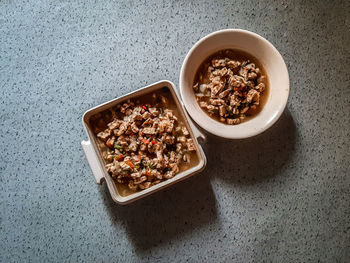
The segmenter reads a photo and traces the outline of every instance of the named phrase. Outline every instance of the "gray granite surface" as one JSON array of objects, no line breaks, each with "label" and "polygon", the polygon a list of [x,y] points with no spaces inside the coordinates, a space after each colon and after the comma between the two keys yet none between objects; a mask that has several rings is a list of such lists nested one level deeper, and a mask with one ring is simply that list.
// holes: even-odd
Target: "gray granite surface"
[{"label": "gray granite surface", "polygon": [[[350,1],[129,1],[4,1],[0,2],[0,188],[1,194],[0,241],[0,262],[350,262],[350,57]],[[204,146],[208,161],[206,170],[193,178],[138,202],[122,207],[113,203],[105,186],[96,185],[80,144],[81,140],[86,139],[81,122],[82,113],[91,107],[161,79],[171,80],[177,85],[181,64],[190,47],[200,38],[213,31],[225,28],[243,28],[260,34],[272,42],[284,57],[290,73],[291,91],[287,108],[278,123],[261,135],[251,139],[227,142],[210,136]]]}]

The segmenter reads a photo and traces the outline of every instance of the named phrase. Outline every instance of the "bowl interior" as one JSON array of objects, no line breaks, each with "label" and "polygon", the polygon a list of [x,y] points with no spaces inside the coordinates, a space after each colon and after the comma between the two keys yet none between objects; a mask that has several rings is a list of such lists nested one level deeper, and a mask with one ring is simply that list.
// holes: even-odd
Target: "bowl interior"
[{"label": "bowl interior", "polygon": [[[232,29],[215,32],[198,41],[189,52],[182,66],[180,77],[180,89],[182,98],[185,106],[192,118],[203,128],[211,133],[225,138],[240,139],[253,136],[262,132],[275,123],[282,113],[287,102],[289,91],[289,80],[287,68],[281,55],[273,45],[265,39],[258,35],[249,31]],[[265,69],[269,80],[269,94],[263,109],[255,117],[248,121],[237,125],[227,125],[219,122],[211,118],[201,109],[196,101],[192,87],[196,72],[201,63],[210,55],[222,49],[236,49],[244,51],[254,56],[262,65]]]},{"label": "bowl interior", "polygon": [[[83,124],[95,151],[99,162],[104,172],[104,177],[113,200],[120,204],[126,204],[146,196],[152,193],[160,190],[199,172],[205,167],[206,162],[206,158],[202,149],[197,140],[197,138],[194,132],[194,128],[184,110],[173,83],[168,81],[160,81],[125,95],[93,108],[86,112],[83,117]],[[194,165],[185,170],[181,171],[172,178],[164,181],[147,189],[123,195],[118,188],[116,183],[108,173],[105,168],[105,164],[102,157],[101,151],[99,150],[98,143],[90,125],[90,118],[97,113],[102,112],[128,100],[129,99],[136,99],[150,93],[159,93],[163,90],[167,90],[172,98],[174,105],[172,105],[179,117],[184,123],[190,134],[195,146],[198,162]],[[172,108],[169,104],[168,107]]]}]

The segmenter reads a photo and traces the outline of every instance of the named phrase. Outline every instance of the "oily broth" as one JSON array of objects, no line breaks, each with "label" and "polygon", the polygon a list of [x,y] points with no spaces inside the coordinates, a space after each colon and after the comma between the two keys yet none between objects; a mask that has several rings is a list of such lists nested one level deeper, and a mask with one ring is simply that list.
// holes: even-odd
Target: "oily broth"
[{"label": "oily broth", "polygon": [[[255,109],[249,109],[246,114],[246,118],[242,122],[248,121],[255,117],[261,111],[265,105],[268,99],[269,95],[269,81],[268,76],[265,69],[259,61],[255,57],[248,53],[237,49],[224,49],[226,50],[221,50],[207,57],[202,63],[197,70],[194,78],[193,85],[197,83],[206,84],[210,83],[209,77],[208,68],[211,64],[211,60],[216,59],[227,58],[235,60],[242,61],[248,60],[254,63],[260,70],[262,75],[263,75],[267,78],[263,82],[265,85],[265,89],[261,95],[258,107]],[[210,115],[207,110],[202,109],[208,116],[220,122],[219,120],[219,116],[214,115]],[[205,72],[205,74],[202,73]]]},{"label": "oily broth", "polygon": [[[179,123],[182,123],[189,130],[190,130],[179,110],[173,97],[171,93],[168,88],[164,87],[164,88],[147,94],[132,100],[133,101],[142,104],[147,104],[154,105],[159,103],[161,94],[167,99],[167,104],[159,106],[159,107],[173,110],[178,119]],[[99,132],[104,130],[107,128],[107,124],[113,120],[113,115],[111,110],[105,110],[96,114],[91,117],[89,122],[92,130],[95,136],[95,141],[102,159],[105,165],[107,164],[105,160],[102,156],[108,149],[103,142],[99,140],[96,136]],[[191,162],[187,163],[183,162],[179,165],[179,173],[183,171],[187,170],[199,164],[198,152],[194,151],[190,153]],[[115,180],[113,180],[115,188],[121,196],[127,196],[136,192],[132,190],[126,185],[119,183]],[[156,100],[152,96],[153,93],[157,94]],[[122,104],[125,102],[121,102],[118,104]],[[115,107],[110,108],[115,110]],[[143,190],[138,190],[137,192]]]}]

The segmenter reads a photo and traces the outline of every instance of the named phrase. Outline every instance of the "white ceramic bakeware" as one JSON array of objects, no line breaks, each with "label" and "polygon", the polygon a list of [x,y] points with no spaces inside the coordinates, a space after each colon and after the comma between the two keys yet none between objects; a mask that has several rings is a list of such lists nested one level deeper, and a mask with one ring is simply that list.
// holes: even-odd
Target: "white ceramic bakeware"
[{"label": "white ceramic bakeware", "polygon": [[[94,176],[98,185],[105,181],[106,183],[112,198],[117,204],[126,204],[146,196],[150,194],[165,188],[175,183],[185,179],[203,170],[206,165],[206,157],[201,146],[199,144],[197,139],[201,138],[205,141],[205,136],[195,127],[185,111],[177,93],[174,85],[171,81],[163,80],[150,85],[120,97],[95,107],[85,112],[82,118],[83,125],[88,137],[88,141],[82,141],[81,143]],[[164,87],[168,88],[177,106],[179,114],[181,114],[188,130],[194,142],[196,148],[196,152],[199,161],[197,165],[179,173],[172,178],[164,181],[147,189],[136,192],[126,196],[121,196],[117,190],[116,183],[106,171],[103,160],[97,146],[95,136],[92,131],[89,122],[90,117],[100,112],[115,106],[129,99],[135,99],[149,93],[156,92]]]},{"label": "white ceramic bakeware", "polygon": [[[213,134],[222,137],[232,139],[241,139],[251,137],[263,132],[274,124],[281,115],[285,108],[288,99],[289,91],[289,79],[287,67],[282,57],[275,47],[267,40],[255,33],[239,29],[225,29],[210,34],[199,40],[191,49],[188,53],[183,63],[181,70],[179,83],[181,95],[185,106],[188,112],[195,122],[204,129]],[[201,109],[196,101],[193,89],[193,83],[196,72],[200,65],[207,57],[216,52],[225,49],[236,49],[244,51],[254,56],[263,66],[268,76],[269,84],[269,91],[266,103],[260,113],[249,121],[236,125],[226,125],[215,120],[210,117]]]}]

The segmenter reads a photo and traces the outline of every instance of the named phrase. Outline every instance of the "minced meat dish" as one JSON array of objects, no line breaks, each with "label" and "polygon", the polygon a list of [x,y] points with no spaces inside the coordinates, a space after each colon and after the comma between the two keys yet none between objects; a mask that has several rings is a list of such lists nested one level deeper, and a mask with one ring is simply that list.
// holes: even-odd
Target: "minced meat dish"
[{"label": "minced meat dish", "polygon": [[189,131],[173,110],[168,108],[169,103],[166,97],[153,94],[152,97],[155,102],[153,105],[136,101],[128,101],[110,110],[111,117],[102,131],[101,129],[96,133],[98,140],[104,145],[103,157],[105,161],[107,172],[120,184],[127,185],[129,189],[134,190],[145,189],[162,181],[173,177],[179,172],[182,164],[191,162],[191,153],[195,152],[195,145],[190,135]]},{"label": "minced meat dish", "polygon": [[265,96],[267,85],[267,77],[262,68],[258,66],[258,63],[255,58],[243,52],[235,50],[224,50],[216,53],[208,58],[200,67],[196,75],[193,87],[197,101],[202,109],[210,116],[224,123],[231,125],[238,124],[250,117],[258,113],[262,106],[262,100]]}]

